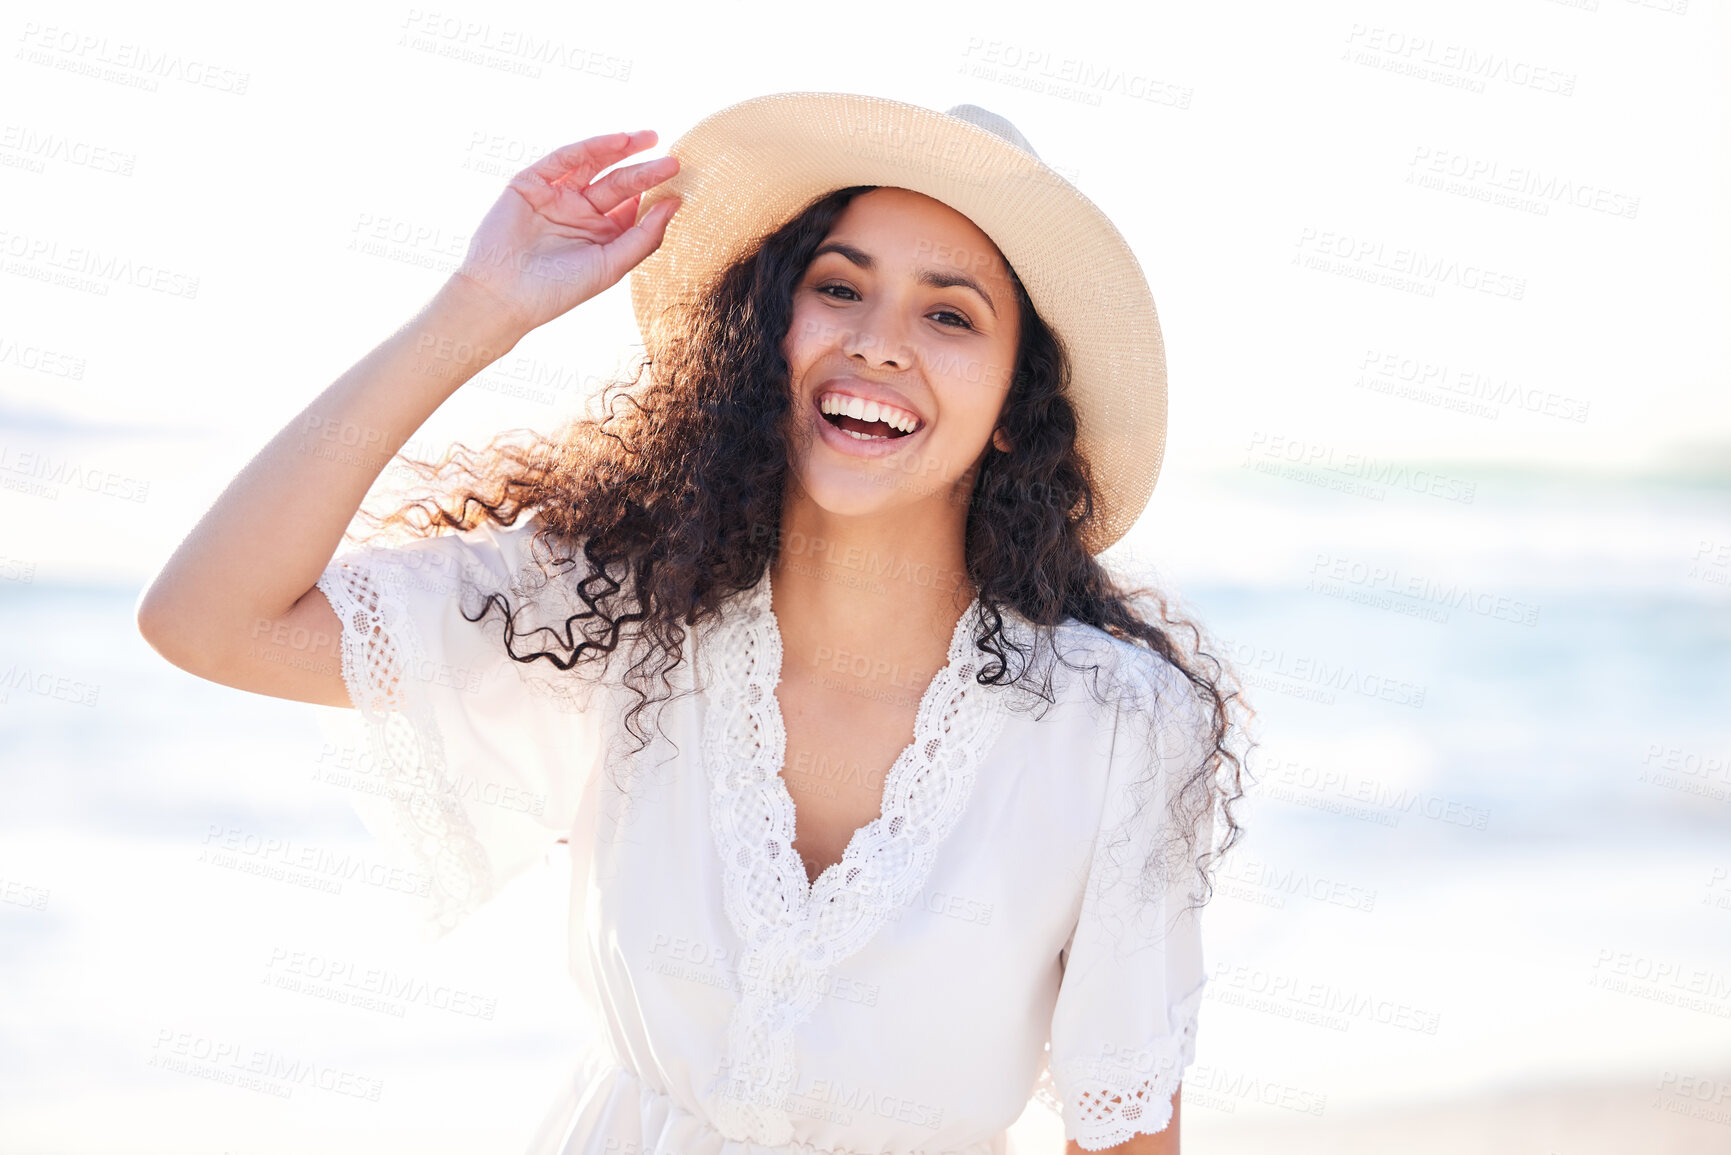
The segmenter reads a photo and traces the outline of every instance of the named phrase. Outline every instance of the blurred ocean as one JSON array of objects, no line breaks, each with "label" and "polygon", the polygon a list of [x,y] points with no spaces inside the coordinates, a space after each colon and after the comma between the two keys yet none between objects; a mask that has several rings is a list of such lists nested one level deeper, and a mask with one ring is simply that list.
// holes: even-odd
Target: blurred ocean
[{"label": "blurred ocean", "polygon": [[[1240,1123],[1291,1127],[1514,1089],[1612,1084],[1646,1090],[1654,1120],[1681,1114],[1731,1149],[1731,1116],[1694,1090],[1731,1083],[1731,488],[1678,482],[1508,476],[1482,486],[1471,508],[1419,497],[1365,514],[1350,497],[1241,469],[1175,476],[1138,532],[1135,554],[1180,591],[1243,675],[1258,713],[1257,779],[1241,812],[1247,837],[1225,866],[1205,922],[1211,982],[1183,1116],[1199,1151]],[[132,628],[135,585],[55,585],[17,572],[0,592],[0,1150],[19,1151],[143,1151],[512,1151],[527,1139],[588,1026],[564,970],[564,864],[556,855],[438,948],[417,947],[401,929],[399,895],[354,880],[330,889],[231,848],[269,841],[377,856],[347,801],[331,730],[347,713],[251,696],[184,676],[151,653]],[[283,1079],[252,1078],[230,1057],[263,1055]]]}]

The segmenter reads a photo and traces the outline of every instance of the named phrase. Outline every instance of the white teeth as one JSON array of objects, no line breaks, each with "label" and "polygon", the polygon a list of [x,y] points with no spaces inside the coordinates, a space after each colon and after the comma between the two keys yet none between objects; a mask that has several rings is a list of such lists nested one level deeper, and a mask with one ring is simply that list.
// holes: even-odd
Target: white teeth
[{"label": "white teeth", "polygon": [[[903,433],[911,433],[919,426],[918,418],[913,414],[889,405],[837,393],[827,395],[820,399],[820,412],[825,414],[842,415],[865,421],[880,421]],[[857,438],[871,435],[855,434]]]}]

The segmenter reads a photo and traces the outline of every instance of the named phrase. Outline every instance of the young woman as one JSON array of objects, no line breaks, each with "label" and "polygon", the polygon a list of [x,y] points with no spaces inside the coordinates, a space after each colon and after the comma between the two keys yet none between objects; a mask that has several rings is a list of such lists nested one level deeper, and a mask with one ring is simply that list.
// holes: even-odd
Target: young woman
[{"label": "young woman", "polygon": [[[417,316],[323,392],[241,472],[140,599],[139,629],[173,664],[231,687],[361,711],[388,814],[355,803],[428,879],[430,932],[442,935],[561,839],[574,861],[571,968],[595,1012],[600,1034],[536,1141],[535,1152],[753,1155],[769,1152],[1004,1153],[1007,1129],[1036,1093],[1062,1113],[1070,1150],[1177,1151],[1178,1085],[1191,1056],[1204,975],[1198,919],[1211,862],[1238,836],[1235,697],[1191,626],[1116,582],[1093,556],[1121,537],[1148,500],[1164,442],[1164,354],[1141,269],[1111,224],[993,114],[834,94],[776,94],[708,117],[662,158],[605,170],[656,142],[650,131],[595,137],[556,151],[516,177],[477,230],[464,264]],[[552,434],[510,435],[422,468],[430,492],[386,518],[410,540],[333,555],[379,471],[444,399],[529,332],[616,283],[628,270],[647,355],[635,379],[611,387],[602,409]]]}]

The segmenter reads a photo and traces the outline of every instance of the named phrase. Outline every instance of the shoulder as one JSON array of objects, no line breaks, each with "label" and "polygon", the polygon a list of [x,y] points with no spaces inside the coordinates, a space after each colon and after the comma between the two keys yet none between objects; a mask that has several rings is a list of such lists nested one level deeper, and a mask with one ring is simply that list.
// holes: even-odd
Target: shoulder
[{"label": "shoulder", "polygon": [[409,582],[425,590],[460,597],[466,606],[480,596],[497,595],[525,607],[542,605],[549,610],[568,611],[578,580],[590,572],[580,542],[566,539],[549,528],[539,513],[529,512],[509,526],[486,520],[466,530],[452,530],[413,539],[380,551]]},{"label": "shoulder", "polygon": [[1099,665],[1094,723],[1111,734],[1105,790],[1107,798],[1100,829],[1115,842],[1126,834],[1161,880],[1176,879],[1180,863],[1191,859],[1206,831],[1213,795],[1197,789],[1212,776],[1221,716],[1208,680],[1194,681],[1177,662],[1140,641],[1116,637],[1100,629],[1071,620],[1057,630],[1072,654]]},{"label": "shoulder", "polygon": [[1119,711],[1156,709],[1192,712],[1198,704],[1198,692],[1186,673],[1164,655],[1140,641],[1117,637],[1098,627],[1070,618],[1052,631],[1053,647],[1060,669],[1068,671],[1069,680],[1092,691],[1091,696]]},{"label": "shoulder", "polygon": [[487,520],[469,529],[421,533],[402,530],[366,539],[345,558],[425,576],[429,580],[442,575],[446,578],[447,592],[455,592],[464,581],[492,585],[507,584],[520,568],[540,527],[539,518],[531,514],[506,527]]}]

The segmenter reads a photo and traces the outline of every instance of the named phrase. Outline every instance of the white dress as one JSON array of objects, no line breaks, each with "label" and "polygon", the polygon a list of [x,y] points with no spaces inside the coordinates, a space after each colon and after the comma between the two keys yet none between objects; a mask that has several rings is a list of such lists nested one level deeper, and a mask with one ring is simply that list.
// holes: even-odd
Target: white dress
[{"label": "white dress", "polygon": [[[1066,1136],[1095,1151],[1169,1124],[1170,1098],[1191,1060],[1204,976],[1199,925],[1183,870],[1148,892],[1140,864],[1167,832],[1165,793],[1199,757],[1200,714],[1184,679],[1151,653],[1072,620],[1056,633],[1137,696],[1103,706],[1059,666],[1045,714],[1012,707],[1019,694],[972,679],[985,660],[971,642],[978,602],[957,623],[948,661],[923,694],[914,738],[884,779],[883,815],[856,831],[843,856],[811,885],[794,843],[794,805],[780,774],[786,737],[776,699],[782,648],[766,577],[688,635],[675,689],[645,752],[623,742],[623,709],[636,700],[614,667],[602,677],[506,657],[499,614],[474,624],[483,589],[505,591],[526,622],[559,624],[582,603],[540,574],[527,549],[538,519],[339,555],[318,582],[343,622],[343,674],[389,791],[353,802],[371,828],[429,880],[426,934],[438,938],[564,838],[572,851],[570,968],[601,1029],[568,1092],[550,1108],[532,1155],[1004,1154],[1007,1130],[1035,1095],[1061,1113]],[[1006,610],[1004,627],[1031,641],[1032,626]],[[519,628],[518,653],[553,648]]]}]

